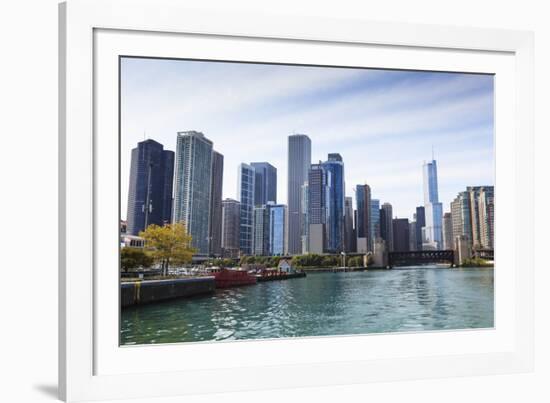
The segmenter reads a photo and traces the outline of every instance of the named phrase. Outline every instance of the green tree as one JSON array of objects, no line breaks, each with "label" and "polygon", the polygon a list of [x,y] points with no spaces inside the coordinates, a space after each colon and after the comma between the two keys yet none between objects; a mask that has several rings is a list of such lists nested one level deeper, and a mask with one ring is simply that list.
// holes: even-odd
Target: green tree
[{"label": "green tree", "polygon": [[193,254],[197,251],[191,245],[192,236],[187,233],[186,226],[182,223],[177,223],[173,224],[168,224],[162,227],[154,224],[147,227],[145,231],[141,231],[139,235],[145,239],[145,246],[155,261],[161,264],[163,274],[167,275],[170,264],[182,264],[191,262]]},{"label": "green tree", "polygon": [[333,267],[338,266],[338,257],[334,256],[324,256],[322,262],[322,266],[329,267]]},{"label": "green tree", "polygon": [[362,267],[363,265],[363,260],[362,256],[352,256],[354,257],[350,257],[347,263],[348,266],[353,267]]},{"label": "green tree", "polygon": [[144,268],[149,268],[153,263],[153,258],[149,255],[142,249],[127,247],[122,247],[120,254],[121,264],[121,268],[126,272],[130,271],[129,270],[141,267]]}]

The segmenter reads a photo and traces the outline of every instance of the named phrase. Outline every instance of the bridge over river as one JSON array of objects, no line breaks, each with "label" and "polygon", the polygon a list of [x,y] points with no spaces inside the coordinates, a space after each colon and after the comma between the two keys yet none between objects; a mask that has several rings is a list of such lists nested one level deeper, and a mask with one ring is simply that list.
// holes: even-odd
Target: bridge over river
[{"label": "bridge over river", "polygon": [[426,250],[424,251],[391,252],[388,253],[388,264],[390,268],[396,266],[410,266],[434,263],[448,263],[452,268],[454,265],[454,250]]}]

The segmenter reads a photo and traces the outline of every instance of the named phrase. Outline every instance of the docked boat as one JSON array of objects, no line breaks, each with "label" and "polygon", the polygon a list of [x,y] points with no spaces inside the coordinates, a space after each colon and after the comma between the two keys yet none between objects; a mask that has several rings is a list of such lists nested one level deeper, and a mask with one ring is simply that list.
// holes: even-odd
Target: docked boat
[{"label": "docked boat", "polygon": [[212,272],[212,274],[215,278],[215,284],[216,288],[226,288],[245,285],[249,285],[256,284],[257,280],[255,276],[250,274],[244,270],[238,270],[221,268],[221,269]]}]

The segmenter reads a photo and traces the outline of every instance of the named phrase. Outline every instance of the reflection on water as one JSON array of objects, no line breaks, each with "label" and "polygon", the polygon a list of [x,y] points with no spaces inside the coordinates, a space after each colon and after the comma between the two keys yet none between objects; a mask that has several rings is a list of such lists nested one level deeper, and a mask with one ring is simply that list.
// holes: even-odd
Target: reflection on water
[{"label": "reflection on water", "polygon": [[260,283],[256,285],[215,291],[215,295],[176,300],[122,310],[121,327],[121,344],[167,343],[174,342],[291,337],[450,329],[464,329],[494,327],[494,285],[492,268],[443,269],[439,268],[408,268],[360,272],[310,274],[305,278]]}]

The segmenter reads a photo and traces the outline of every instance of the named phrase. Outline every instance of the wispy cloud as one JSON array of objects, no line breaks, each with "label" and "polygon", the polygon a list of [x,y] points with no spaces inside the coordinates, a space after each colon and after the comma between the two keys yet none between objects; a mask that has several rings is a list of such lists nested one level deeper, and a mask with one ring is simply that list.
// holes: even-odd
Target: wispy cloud
[{"label": "wispy cloud", "polygon": [[394,204],[394,211],[398,216],[411,217],[415,206],[422,204],[422,163],[431,157],[431,148],[435,148],[439,169],[440,198],[446,207],[459,190],[470,184],[493,184],[493,80],[491,76],[464,74],[244,64],[142,59],[125,59],[122,65],[122,199],[125,204],[131,148],[143,139],[143,132],[171,149],[175,149],[176,131],[199,130],[214,142],[215,148],[225,156],[224,197],[236,197],[237,166],[241,162],[266,160],[278,168],[278,200],[286,203],[286,158],[287,136],[295,132],[309,134],[313,144],[313,160],[324,160],[329,152],[341,152],[345,163],[347,195],[352,195],[355,185],[367,181],[372,187],[374,196]]}]

